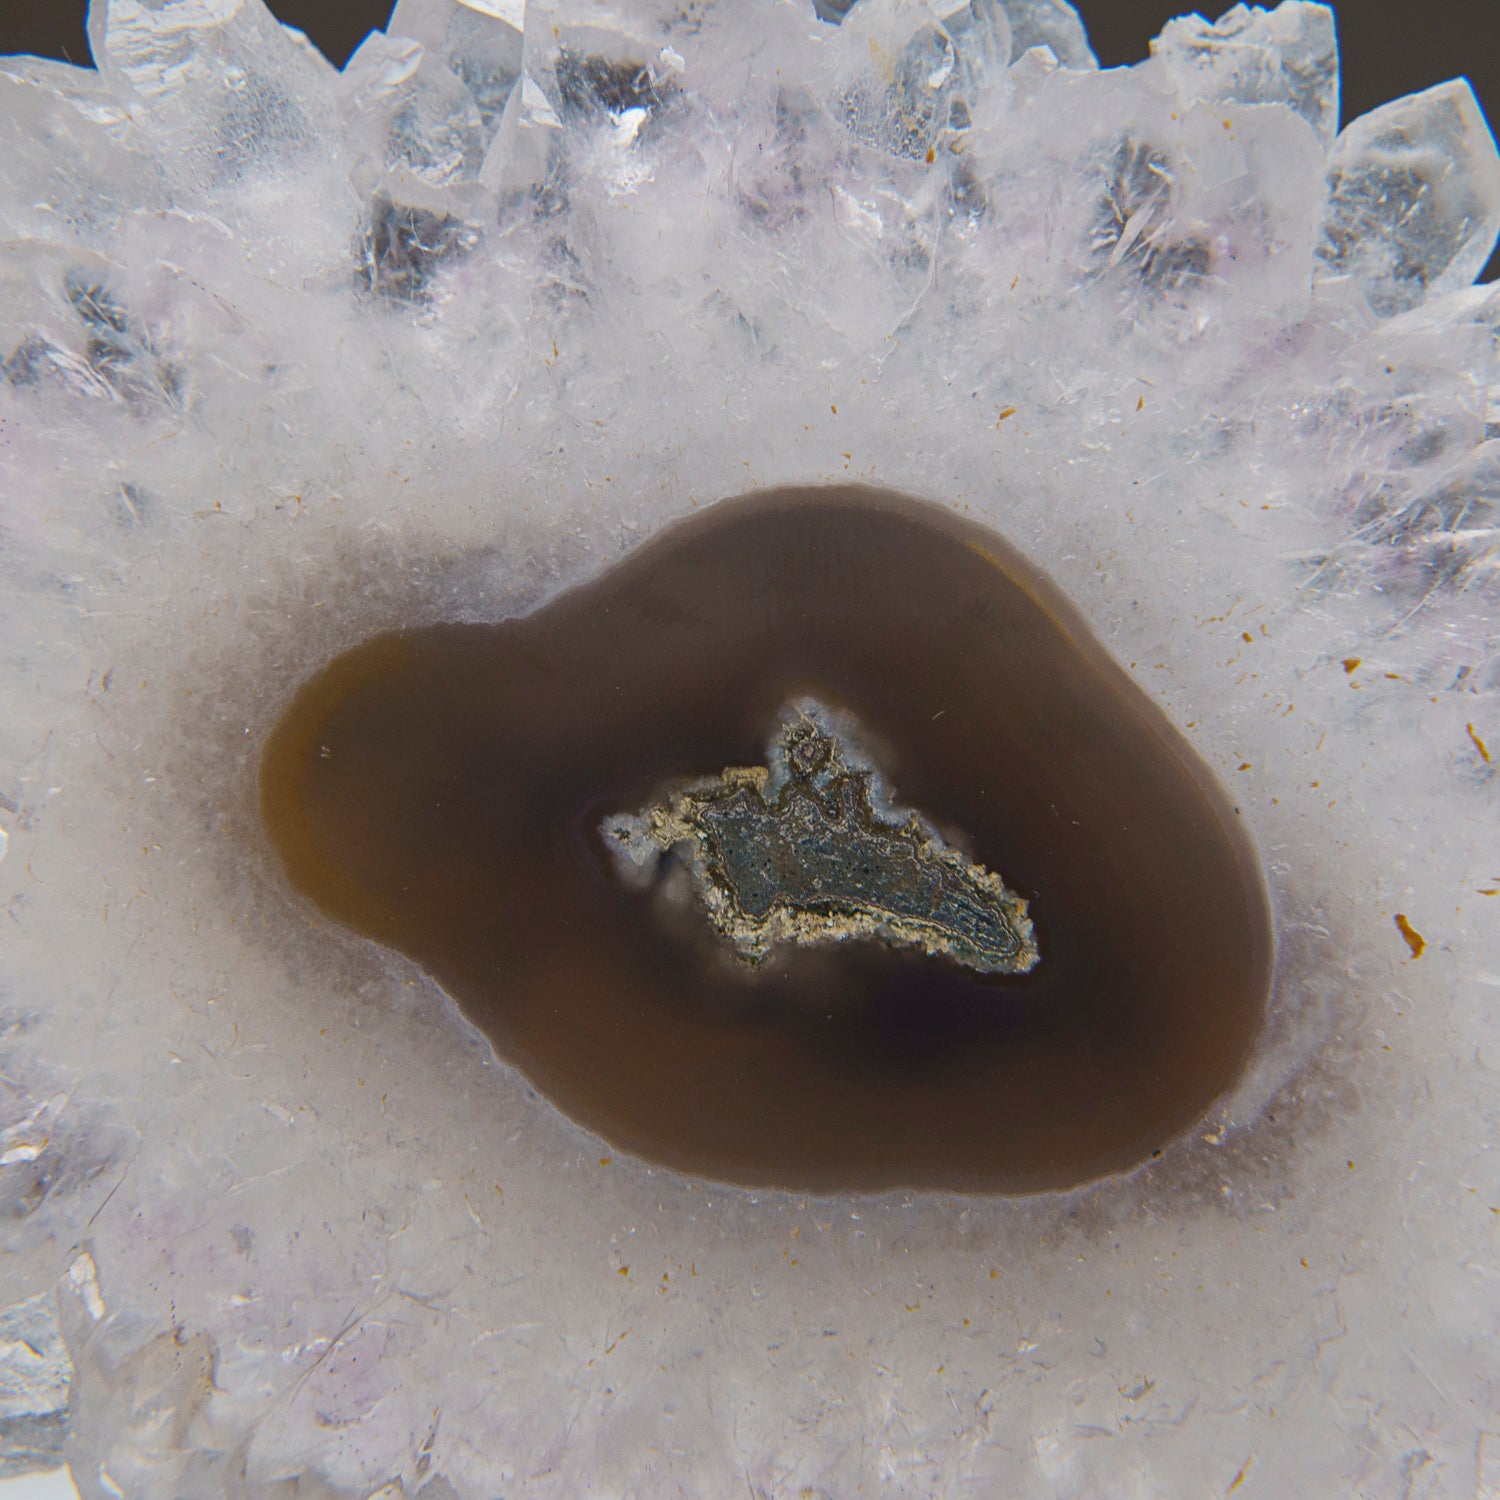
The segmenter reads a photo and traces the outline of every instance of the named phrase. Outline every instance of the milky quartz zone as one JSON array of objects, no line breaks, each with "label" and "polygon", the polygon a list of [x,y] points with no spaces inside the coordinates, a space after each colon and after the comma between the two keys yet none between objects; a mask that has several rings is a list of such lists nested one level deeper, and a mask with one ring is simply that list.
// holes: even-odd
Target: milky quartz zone
[{"label": "milky quartz zone", "polygon": [[[1338,126],[1332,14],[1308,3],[1173,22],[1137,68],[1098,71],[1076,15],[1055,0],[861,0],[837,26],[797,0],[680,5],[405,1],[339,74],[252,0],[115,0],[89,21],[99,74],[20,58],[0,65],[1,161],[0,872],[1,1427],[12,1467],[67,1459],[85,1496],[459,1495],[720,1494],[1486,1493],[1496,1485],[1495,1121],[1496,829],[1495,296],[1473,285],[1500,224],[1500,162],[1468,85],[1450,83]],[[1225,782],[1264,856],[1279,959],[1267,1035],[1244,1085],[1147,1168],[1064,1196],[1015,1202],[933,1195],[809,1198],[726,1189],[619,1157],[526,1091],[416,970],[327,927],[289,894],[254,825],[256,748],[297,682],[378,629],[521,614],[598,573],[675,518],[747,489],[855,480],[933,497],[996,529],[1048,573]]]}]

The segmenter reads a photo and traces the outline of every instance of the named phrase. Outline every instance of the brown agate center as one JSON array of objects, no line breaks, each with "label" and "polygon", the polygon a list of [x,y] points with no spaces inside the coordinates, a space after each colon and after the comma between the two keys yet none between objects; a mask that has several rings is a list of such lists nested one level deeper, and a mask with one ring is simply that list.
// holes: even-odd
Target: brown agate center
[{"label": "brown agate center", "polygon": [[[1273,945],[1258,859],[1232,805],[1179,733],[1111,658],[1056,589],[993,533],[932,506],[874,491],[832,488],[772,492],[723,504],[667,530],[609,572],[522,620],[388,632],[341,656],[301,689],[266,744],[261,769],[262,819],[293,883],[330,915],[423,964],[496,1047],[563,1111],[623,1150],[712,1179],[804,1190],[923,1188],[1015,1192],[1061,1189],[1137,1164],[1199,1116],[1241,1074],[1264,1016]],[[956,868],[992,873],[1033,928],[1038,959],[1022,972],[989,972],[874,921],[745,959],[713,924],[679,847],[650,878],[625,879],[603,827],[624,810],[650,808],[670,786],[708,786],[732,768],[759,768],[794,703],[813,702],[857,725],[887,794]],[[804,870],[799,887],[772,888],[760,904],[822,919],[821,892]],[[886,908],[917,909],[899,865],[873,877]]]}]

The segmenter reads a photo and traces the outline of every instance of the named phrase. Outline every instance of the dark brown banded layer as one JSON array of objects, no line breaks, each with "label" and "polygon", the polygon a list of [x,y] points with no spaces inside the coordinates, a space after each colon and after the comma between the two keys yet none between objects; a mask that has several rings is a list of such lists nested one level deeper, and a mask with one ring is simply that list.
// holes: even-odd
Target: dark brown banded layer
[{"label": "dark brown banded layer", "polygon": [[[923,1188],[1016,1192],[1061,1189],[1135,1165],[1200,1115],[1242,1072],[1264,1015],[1273,949],[1257,855],[1224,793],[1175,729],[1111,658],[1056,589],[993,533],[922,503],[863,489],[806,489],[730,501],[667,531],[604,576],[521,621],[388,633],[342,656],[302,689],[265,747],[261,771],[262,817],[294,883],[330,914],[426,966],[498,1048],[564,1111],[622,1149],[712,1179],[807,1190]],[[608,810],[641,805],[662,782],[756,762],[784,704],[802,694],[849,709],[870,732],[893,789],[1028,898],[1044,961],[1027,976],[981,978],[952,964],[867,943],[795,952],[760,972],[725,962],[704,939],[702,918],[616,880],[597,831]]]}]

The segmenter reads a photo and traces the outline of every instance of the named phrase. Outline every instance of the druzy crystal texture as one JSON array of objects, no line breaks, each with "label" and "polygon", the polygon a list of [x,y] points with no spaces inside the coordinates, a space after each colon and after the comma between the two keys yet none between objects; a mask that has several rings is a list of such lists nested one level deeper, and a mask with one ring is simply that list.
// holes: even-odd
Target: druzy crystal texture
[{"label": "druzy crystal texture", "polygon": [[877,767],[823,705],[810,700],[790,706],[767,749],[768,765],[726,768],[717,778],[687,783],[635,814],[615,814],[601,825],[626,877],[655,875],[664,853],[684,852],[697,896],[713,926],[741,958],[759,964],[782,946],[872,941],[952,960],[981,974],[1026,973],[1039,957],[1025,903],[995,874],[951,848],[921,815],[892,804],[882,793]]},{"label": "druzy crystal texture", "polygon": [[[1500,159],[1468,85],[1446,83],[1338,128],[1334,16],[1300,0],[1172,23],[1138,67],[1103,72],[1063,0],[405,0],[340,74],[253,0],[110,0],[90,17],[97,72],[17,58],[0,62],[0,706],[0,1426],[3,1472],[66,1461],[84,1497],[725,1495],[1488,1494],[1500,1486],[1497,1110],[1500,300],[1475,278],[1500,228]],[[422,968],[330,921],[291,888],[256,816],[260,751],[300,685],[371,638],[533,616],[690,514],[747,491],[838,483],[907,491],[1007,539],[1049,577],[1221,781],[1262,859],[1277,941],[1268,1017],[1240,1083],[1132,1173],[1018,1200],[935,1190],[813,1194],[731,1187],[615,1151],[529,1089]]]}]

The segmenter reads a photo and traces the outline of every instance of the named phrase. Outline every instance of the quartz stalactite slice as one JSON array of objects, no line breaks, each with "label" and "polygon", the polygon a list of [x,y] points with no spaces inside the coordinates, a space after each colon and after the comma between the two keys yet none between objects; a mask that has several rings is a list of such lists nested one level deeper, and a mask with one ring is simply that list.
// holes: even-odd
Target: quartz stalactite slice
[{"label": "quartz stalactite slice", "polygon": [[769,767],[727,768],[719,777],[679,787],[636,814],[613,816],[602,826],[605,839],[631,865],[653,871],[663,851],[685,850],[695,889],[714,928],[749,962],[760,963],[785,943],[804,947],[864,938],[949,958],[981,974],[1025,974],[1039,958],[1026,903],[991,872],[950,847],[923,818],[885,802],[876,772],[823,707],[808,702],[792,708],[768,749]]},{"label": "quartz stalactite slice", "polygon": [[[846,33],[792,0],[411,0],[341,78],[251,0],[94,0],[94,71],[0,60],[1,657],[0,1146],[7,1296],[46,1298],[0,1325],[0,1441],[69,1456],[84,1490],[144,1496],[639,1494],[1116,1494],[1129,1480],[1158,1493],[1487,1491],[1494,1281],[1473,1271],[1494,1224],[1497,870],[1497,298],[1468,288],[1497,227],[1494,149],[1466,90],[1403,100],[1324,146],[1336,118],[1329,13],[1290,5],[1174,28],[1150,64],[1099,72],[1064,0],[1001,0],[1015,67],[1000,69],[996,0],[859,0]],[[738,963],[692,903],[614,879],[598,832],[608,812],[645,807],[671,776],[761,764],[779,706],[805,691],[856,712],[896,789],[1030,898],[1041,961],[998,978],[868,939]],[[924,513],[875,495],[713,497],[855,476],[941,501]],[[1063,1202],[955,1203],[954,1192],[1055,1191],[1141,1167]],[[259,754],[266,836],[251,821]]]}]

